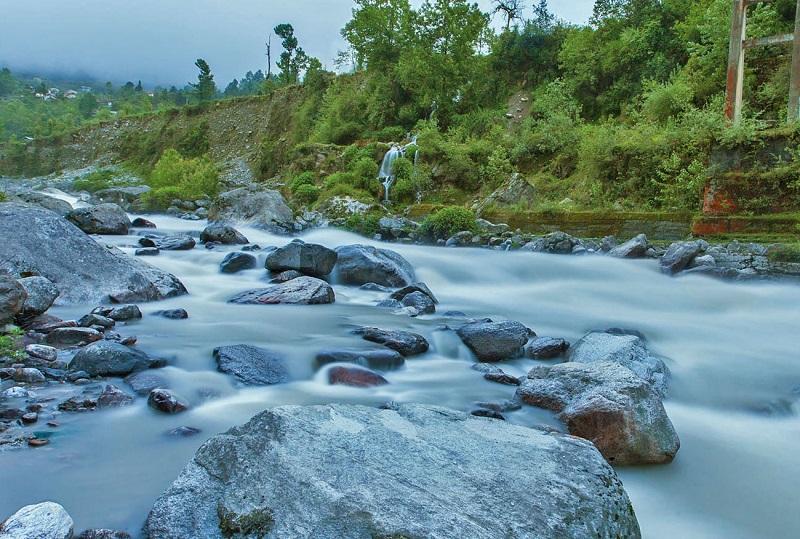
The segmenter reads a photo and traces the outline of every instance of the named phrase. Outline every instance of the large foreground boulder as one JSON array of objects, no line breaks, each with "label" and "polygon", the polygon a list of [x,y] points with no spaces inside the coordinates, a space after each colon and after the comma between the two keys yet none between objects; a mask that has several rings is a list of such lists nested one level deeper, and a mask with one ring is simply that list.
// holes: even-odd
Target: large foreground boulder
[{"label": "large foreground boulder", "polygon": [[393,251],[359,244],[336,247],[335,251],[339,256],[332,276],[337,282],[347,285],[360,285],[371,283],[389,287],[403,287],[415,282],[414,270],[410,263],[397,253]]},{"label": "large foreground boulder", "polygon": [[515,395],[525,403],[556,412],[567,427],[570,434],[591,440],[608,462],[615,465],[670,463],[680,447],[680,441],[658,395],[649,384],[620,364],[609,362],[586,363],[567,363],[551,366],[533,367]]},{"label": "large foreground boulder", "polygon": [[66,214],[66,219],[88,234],[126,235],[131,227],[131,222],[124,210],[116,204],[108,203],[75,209]]},{"label": "large foreground boulder", "polygon": [[592,332],[583,337],[569,349],[566,355],[566,361],[580,363],[590,363],[604,361],[609,361],[617,363],[631,370],[638,376],[651,384],[660,397],[666,397],[670,375],[668,368],[663,360],[650,354],[643,339],[637,335],[629,334],[614,334],[606,332]]},{"label": "large foreground boulder", "polygon": [[37,504],[24,506],[0,525],[0,538],[5,539],[70,539],[73,534],[73,520],[62,506],[53,502],[45,502]]},{"label": "large foreground boulder", "polygon": [[307,539],[366,539],[394,537],[451,539],[594,538],[641,538],[641,534],[629,500],[619,479],[593,446],[584,440],[540,431],[430,405],[404,405],[391,410],[338,404],[321,406],[284,406],[264,411],[245,424],[209,439],[199,450],[170,488],[156,501],[144,528],[149,539],[248,537]]},{"label": "large foreground boulder", "polygon": [[241,304],[297,304],[304,305],[333,303],[335,299],[335,294],[331,286],[326,282],[318,278],[304,276],[267,288],[257,289],[241,293],[229,299],[228,303]]},{"label": "large foreground boulder", "polygon": [[276,231],[284,231],[292,226],[293,220],[293,214],[280,192],[254,184],[240,188],[219,195],[209,208],[209,221],[229,221],[259,225],[268,229]]},{"label": "large foreground boulder", "polygon": [[323,277],[331,272],[337,260],[337,253],[323,245],[306,243],[296,238],[288,244],[272,251],[267,256],[265,263],[266,268],[273,272],[280,272],[288,270],[295,270],[307,275],[315,277]]},{"label": "large foreground boulder", "polygon": [[123,302],[150,301],[185,294],[186,290],[182,283],[172,275],[129,256],[117,249],[111,249],[95,241],[65,219],[52,212],[24,204],[2,203],[0,209],[0,265],[16,275],[26,273],[45,277],[54,283],[60,291],[59,301],[67,303],[94,303],[109,299]]}]

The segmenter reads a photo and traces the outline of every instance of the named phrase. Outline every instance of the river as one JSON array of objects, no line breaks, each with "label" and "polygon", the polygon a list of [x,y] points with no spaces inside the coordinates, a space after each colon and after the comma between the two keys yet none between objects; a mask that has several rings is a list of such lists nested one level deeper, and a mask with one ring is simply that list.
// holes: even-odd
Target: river
[{"label": "river", "polygon": [[[153,502],[170,484],[203,441],[269,407],[283,404],[421,402],[471,410],[476,402],[509,399],[515,388],[486,381],[469,366],[474,361],[454,333],[439,328],[452,320],[439,313],[456,310],[475,318],[516,319],[543,336],[562,337],[574,342],[590,330],[620,327],[639,330],[647,337],[649,349],[664,358],[673,375],[666,407],[683,444],[672,465],[616,468],[630,496],[645,538],[776,539],[800,537],[800,418],[800,285],[790,284],[722,282],[701,276],[665,277],[653,260],[628,261],[599,256],[565,256],[462,248],[454,249],[377,243],[405,256],[440,301],[435,314],[412,319],[373,306],[386,295],[334,284],[336,303],[316,306],[244,306],[225,303],[235,293],[266,285],[264,268],[227,276],[218,272],[219,263],[235,246],[164,253],[147,261],[179,276],[191,294],[141,306],[144,319],[116,329],[120,333],[138,335],[138,348],[170,362],[162,372],[191,405],[189,412],[170,416],[149,410],[143,397],[126,408],[57,416],[50,446],[0,452],[0,519],[26,504],[52,500],[62,504],[74,518],[76,533],[90,526],[123,529],[136,537]],[[369,390],[330,385],[311,368],[315,351],[330,346],[370,346],[349,331],[363,325],[417,331],[433,345],[430,353],[408,359],[404,368],[384,374],[391,384]],[[211,352],[215,346],[248,343],[277,351],[289,358],[296,381],[280,386],[244,388],[217,370]],[[330,247],[372,241],[335,229],[316,229],[301,238]],[[524,425],[559,424],[549,412],[526,407],[505,415],[509,421]],[[149,216],[164,231],[200,231],[205,223]],[[286,244],[287,239],[242,226],[239,230],[261,247]],[[49,311],[63,318],[78,318],[94,306],[58,306]],[[521,375],[538,362],[524,358],[500,365],[509,374]],[[104,239],[132,254],[137,242],[135,236],[109,236]],[[200,428],[202,434],[178,439],[164,433],[182,424]],[[152,313],[177,306],[189,311],[187,320],[169,320]],[[39,393],[68,397],[74,386],[56,386]],[[122,389],[131,389],[120,380],[111,380]]]}]

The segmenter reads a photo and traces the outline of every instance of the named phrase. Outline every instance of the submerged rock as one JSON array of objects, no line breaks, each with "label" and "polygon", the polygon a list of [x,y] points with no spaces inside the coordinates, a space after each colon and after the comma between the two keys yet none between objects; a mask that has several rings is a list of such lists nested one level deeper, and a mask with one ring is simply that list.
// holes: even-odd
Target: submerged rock
[{"label": "submerged rock", "polygon": [[96,303],[109,298],[125,301],[150,301],[185,294],[186,290],[177,278],[136,258],[125,255],[122,251],[104,246],[82,232],[63,218],[52,212],[21,204],[1,203],[0,208],[0,237],[10,241],[0,241],[0,264],[16,275],[31,274],[45,277],[54,283],[60,291],[60,301],[67,303]]},{"label": "submerged rock", "polygon": [[524,403],[554,411],[566,425],[570,434],[591,440],[608,462],[615,465],[668,463],[673,460],[680,446],[680,441],[658,395],[649,384],[620,364],[609,362],[585,363],[565,363],[552,366],[540,366],[532,369],[516,394]]},{"label": "submerged rock", "polygon": [[476,356],[479,361],[488,362],[495,362],[520,357],[524,346],[533,332],[519,322],[510,320],[499,322],[482,322],[463,325],[456,332],[463,342]]},{"label": "submerged rock", "polygon": [[218,365],[218,370],[232,375],[244,384],[251,385],[270,385],[288,382],[291,378],[283,357],[276,353],[266,349],[250,345],[240,344],[241,345],[223,346],[213,349],[213,355]]},{"label": "submerged rock", "polygon": [[334,303],[335,299],[334,291],[328,283],[320,279],[304,276],[267,288],[253,290],[241,293],[229,299],[228,303],[243,304],[298,304],[305,305]]},{"label": "submerged rock", "polygon": [[371,370],[355,367],[334,366],[329,369],[328,374],[328,380],[331,385],[345,385],[355,387],[371,387],[384,385],[389,383],[383,376]]},{"label": "submerged rock", "polygon": [[315,359],[316,366],[318,367],[332,363],[354,363],[358,365],[375,369],[386,370],[396,369],[402,366],[405,361],[402,355],[395,351],[387,349],[377,350],[366,350],[340,349],[328,349],[318,352]]},{"label": "submerged rock", "polygon": [[281,406],[258,414],[246,424],[212,438],[202,446],[172,486],[155,502],[144,529],[150,539],[201,537],[215,539],[241,534],[253,537],[330,538],[435,537],[439,539],[520,539],[533,537],[635,539],[642,537],[631,504],[616,474],[590,443],[576,438],[559,436],[430,405],[403,405],[384,410],[354,405]]},{"label": "submerged rock", "polygon": [[98,407],[117,407],[124,406],[134,403],[134,397],[121,390],[114,385],[108,384],[98,398],[97,403]]},{"label": "submerged rock", "polygon": [[409,262],[396,252],[365,245],[357,244],[337,247],[335,250],[338,255],[338,259],[334,268],[333,275],[334,281],[347,285],[362,285],[370,283],[391,287],[401,287],[409,285],[415,281],[415,276],[413,268]]}]

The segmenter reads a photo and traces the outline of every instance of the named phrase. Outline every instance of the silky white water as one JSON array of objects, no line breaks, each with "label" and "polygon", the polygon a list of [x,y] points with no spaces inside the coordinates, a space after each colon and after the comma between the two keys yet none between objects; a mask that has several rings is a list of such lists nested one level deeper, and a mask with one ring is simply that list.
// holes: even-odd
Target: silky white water
[{"label": "silky white water", "polygon": [[[517,319],[543,336],[563,337],[574,342],[589,330],[622,327],[642,331],[652,351],[665,359],[673,375],[666,407],[683,444],[671,465],[616,468],[632,501],[645,538],[795,538],[800,536],[800,513],[795,509],[800,495],[800,409],[800,284],[725,283],[701,276],[665,277],[654,261],[628,261],[599,256],[574,257],[516,252],[377,244],[403,254],[438,298],[437,313],[413,319],[373,306],[387,295],[334,284],[336,304],[315,306],[231,305],[225,301],[235,293],[267,285],[262,253],[259,268],[233,275],[220,274],[218,264],[236,246],[163,253],[147,261],[177,275],[191,294],[156,303],[140,304],[145,318],[115,330],[139,336],[138,347],[153,356],[167,358],[170,365],[161,371],[192,406],[186,413],[168,416],[149,409],[143,397],[124,409],[58,415],[59,429],[46,428],[47,413],[33,430],[52,431],[50,446],[0,452],[0,520],[26,504],[49,500],[61,503],[74,518],[76,533],[90,526],[123,529],[136,537],[153,502],[174,479],[204,440],[273,405],[339,402],[379,405],[388,401],[434,403],[464,410],[475,409],[475,402],[511,399],[515,388],[485,381],[480,373],[469,368],[474,359],[453,332],[441,330],[441,325],[458,322],[441,314],[456,309],[473,318]],[[363,325],[414,331],[428,338],[433,348],[429,353],[408,359],[404,368],[384,374],[390,385],[364,389],[327,385],[324,375],[311,368],[317,350],[331,346],[374,347],[349,331]],[[296,381],[281,386],[242,388],[228,375],[217,372],[211,351],[216,346],[241,343],[267,347],[288,357]],[[331,229],[315,229],[302,239],[328,246],[370,242],[361,237]],[[524,425],[559,424],[550,413],[530,407],[506,414],[507,420]],[[204,223],[152,217],[162,231],[202,230]],[[289,239],[246,228],[239,228],[252,242],[264,246],[285,244]],[[51,312],[65,319],[80,317],[94,305],[54,307]],[[521,359],[499,365],[507,372],[520,376],[539,361]],[[200,436],[171,438],[164,433],[182,424],[201,428]],[[189,311],[188,320],[167,320],[152,313],[177,306]],[[136,236],[104,238],[132,254]],[[39,391],[40,395],[58,392],[63,400],[79,389],[66,385]],[[125,391],[131,389],[118,378],[111,381]]]}]

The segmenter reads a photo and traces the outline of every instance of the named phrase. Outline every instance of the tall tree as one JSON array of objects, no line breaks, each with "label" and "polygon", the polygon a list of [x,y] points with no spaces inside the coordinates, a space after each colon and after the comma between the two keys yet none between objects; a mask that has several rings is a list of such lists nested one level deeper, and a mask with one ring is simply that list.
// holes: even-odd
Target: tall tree
[{"label": "tall tree", "polygon": [[280,82],[284,84],[289,84],[298,82],[301,71],[307,68],[309,59],[305,52],[299,46],[297,38],[294,35],[294,29],[292,25],[287,23],[276,25],[274,29],[275,34],[282,38],[282,45],[285,50],[281,54],[277,65],[281,70],[278,76]]},{"label": "tall tree", "polygon": [[412,32],[411,21],[412,12],[408,0],[356,0],[356,6],[352,11],[352,18],[341,31],[342,36],[346,39],[355,53],[356,67],[360,69],[366,67],[376,70],[383,70],[392,65],[396,64],[404,47],[408,46]]},{"label": "tall tree", "polygon": [[512,21],[522,19],[522,12],[525,6],[522,0],[491,0],[494,7],[493,14],[502,14],[506,19],[505,31],[509,32]]},{"label": "tall tree", "polygon": [[216,85],[214,81],[214,77],[208,64],[204,59],[197,59],[195,64],[199,71],[197,84],[190,84],[195,91],[200,101],[205,101],[213,99],[216,92]]}]

